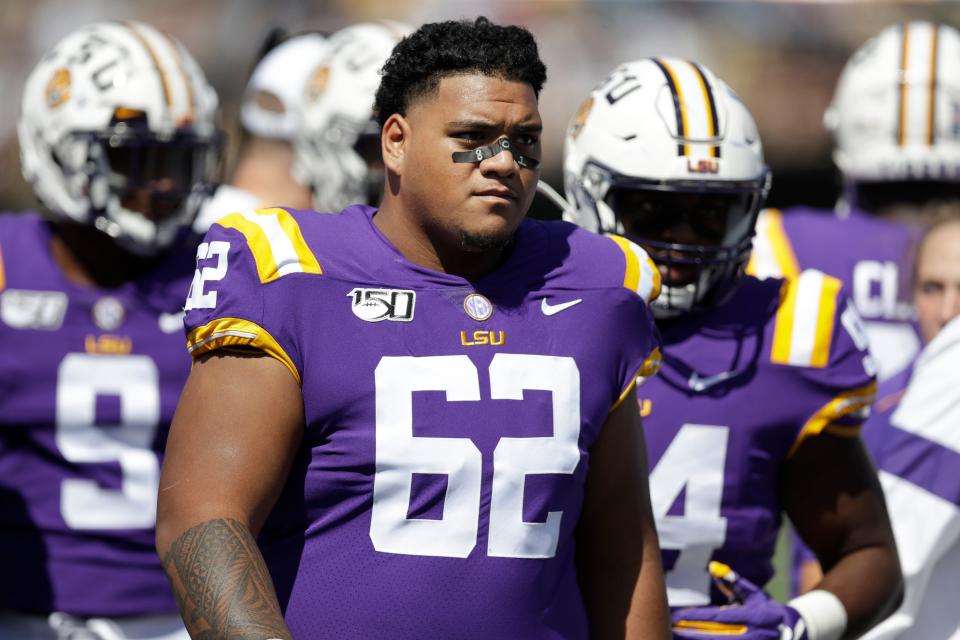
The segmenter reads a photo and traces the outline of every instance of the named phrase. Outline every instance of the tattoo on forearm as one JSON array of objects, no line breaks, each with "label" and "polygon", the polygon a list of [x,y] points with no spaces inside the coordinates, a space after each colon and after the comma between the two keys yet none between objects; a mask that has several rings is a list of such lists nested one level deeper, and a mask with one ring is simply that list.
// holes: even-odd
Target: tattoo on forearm
[{"label": "tattoo on forearm", "polygon": [[270,576],[254,539],[249,530],[235,519],[216,519],[199,524],[184,532],[171,546],[163,560],[164,568],[170,579],[182,615],[193,638],[205,640],[228,639],[263,640],[267,638],[292,638],[280,610]]}]

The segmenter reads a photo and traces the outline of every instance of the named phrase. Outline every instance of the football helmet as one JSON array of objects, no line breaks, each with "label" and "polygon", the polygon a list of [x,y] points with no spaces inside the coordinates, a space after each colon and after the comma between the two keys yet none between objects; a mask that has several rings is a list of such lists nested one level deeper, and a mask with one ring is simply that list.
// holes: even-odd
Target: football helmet
[{"label": "football helmet", "polygon": [[208,186],[216,179],[220,166],[220,135],[214,122],[218,98],[194,59],[179,42],[143,23],[102,23],[85,26],[71,33],[37,64],[26,81],[18,123],[23,175],[55,218],[92,225],[115,239],[125,250],[142,255],[156,254],[172,244],[180,229],[191,222]]},{"label": "football helmet", "polygon": [[840,207],[855,206],[872,213],[889,204],[911,204],[960,196],[960,33],[952,27],[925,22],[911,22],[886,28],[856,51],[847,63],[839,79],[831,104],[824,116],[824,124],[835,140],[834,160],[843,177],[844,187]]},{"label": "football helmet", "polygon": [[670,317],[720,304],[732,294],[749,258],[757,214],[769,188],[769,177],[754,119],[735,93],[709,70],[693,62],[671,58],[648,58],[619,66],[584,102],[568,128],[564,156],[564,184],[569,207],[565,218],[596,232],[624,234],[645,248],[664,275],[662,293],[652,306],[657,317]]},{"label": "football helmet", "polygon": [[[246,130],[256,136],[293,141],[300,121],[302,108],[303,88],[318,62],[328,51],[327,37],[315,32],[308,32],[288,37],[269,49],[257,63],[245,87],[240,112],[241,123]],[[275,32],[270,36],[283,37]]]},{"label": "football helmet", "polygon": [[380,152],[380,130],[373,116],[373,102],[380,80],[379,72],[397,43],[412,30],[408,26],[392,22],[354,24],[333,34],[329,40],[329,52],[316,66],[303,89],[304,101],[303,121],[295,141],[294,177],[312,189],[315,209],[334,213],[351,204],[359,203],[378,204],[381,196],[383,175]]}]

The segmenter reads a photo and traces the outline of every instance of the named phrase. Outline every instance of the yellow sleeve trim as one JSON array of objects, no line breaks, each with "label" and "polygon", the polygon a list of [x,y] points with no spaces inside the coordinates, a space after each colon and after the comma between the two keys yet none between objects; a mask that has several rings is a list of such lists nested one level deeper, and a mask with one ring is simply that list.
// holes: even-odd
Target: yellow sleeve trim
[{"label": "yellow sleeve trim", "polygon": [[611,413],[618,408],[627,397],[633,392],[640,381],[656,374],[660,368],[662,357],[661,352],[659,348],[655,348],[650,354],[635,374],[631,377],[631,381],[628,386],[620,395],[609,411]]},{"label": "yellow sleeve trim", "polygon": [[612,234],[606,235],[620,248],[624,255],[626,263],[623,286],[641,296],[648,304],[659,296],[661,289],[661,276],[659,270],[646,252],[640,247],[624,237]]},{"label": "yellow sleeve trim", "polygon": [[220,219],[217,223],[222,227],[236,229],[243,234],[253,255],[261,283],[270,282],[290,273],[302,273],[323,274],[322,269],[316,257],[308,246],[296,221],[290,213],[280,208],[258,209],[252,212],[232,213]]},{"label": "yellow sleeve trim", "polygon": [[6,283],[5,278],[5,273],[2,252],[0,249],[0,291],[4,291]]},{"label": "yellow sleeve trim", "polygon": [[793,444],[788,452],[788,457],[792,456],[803,441],[809,437],[820,435],[825,432],[834,435],[839,435],[843,437],[856,437],[859,433],[859,426],[846,427],[841,425],[832,425],[835,421],[854,412],[864,410],[870,407],[875,400],[877,385],[873,382],[866,386],[853,389],[840,393],[817,411],[804,425]]},{"label": "yellow sleeve trim", "polygon": [[292,360],[270,333],[252,321],[236,318],[219,318],[193,330],[188,334],[187,345],[191,356],[195,359],[200,355],[226,346],[246,346],[258,349],[285,365],[297,381],[298,385],[302,384],[301,376]]},{"label": "yellow sleeve trim", "polygon": [[777,364],[822,368],[828,366],[838,304],[838,299],[842,284],[840,280],[817,271],[807,269],[796,278],[784,280],[781,286],[781,298],[775,322],[771,361]]}]

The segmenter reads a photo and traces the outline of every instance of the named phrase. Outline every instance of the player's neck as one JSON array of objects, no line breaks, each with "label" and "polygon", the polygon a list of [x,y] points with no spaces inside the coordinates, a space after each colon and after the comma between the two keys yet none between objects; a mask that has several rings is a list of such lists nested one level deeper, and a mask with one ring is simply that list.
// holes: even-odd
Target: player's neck
[{"label": "player's neck", "polygon": [[87,226],[65,223],[52,223],[51,251],[54,260],[68,280],[82,286],[106,289],[114,289],[128,282],[137,280],[156,267],[159,257],[146,258],[133,255],[119,248],[112,239],[102,232]]},{"label": "player's neck", "polygon": [[373,220],[381,232],[406,259],[413,263],[432,270],[462,277],[468,280],[477,280],[495,269],[504,261],[505,249],[480,252],[468,251],[455,242],[435,237],[401,210],[396,201],[386,198]]},{"label": "player's neck", "polygon": [[284,206],[296,209],[310,208],[312,201],[310,189],[297,181],[292,176],[294,154],[292,146],[289,142],[268,140],[257,138],[248,142],[242,152],[230,184],[254,195],[263,206]]}]

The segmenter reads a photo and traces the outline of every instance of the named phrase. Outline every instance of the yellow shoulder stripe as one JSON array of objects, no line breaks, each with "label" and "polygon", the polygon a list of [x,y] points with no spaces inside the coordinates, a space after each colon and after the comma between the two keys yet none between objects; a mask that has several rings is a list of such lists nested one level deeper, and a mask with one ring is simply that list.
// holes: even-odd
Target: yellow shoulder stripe
[{"label": "yellow shoulder stripe", "polygon": [[608,233],[607,237],[614,241],[624,254],[626,265],[623,282],[623,286],[638,294],[649,304],[659,296],[661,289],[661,278],[659,270],[646,252],[640,247],[624,237]]},{"label": "yellow shoulder stripe", "polygon": [[747,268],[747,274],[761,278],[772,277],[795,278],[799,276],[800,271],[798,262],[784,228],[782,211],[776,209],[763,210],[758,220],[753,250]]},{"label": "yellow shoulder stripe", "polygon": [[771,357],[772,363],[822,368],[828,365],[837,309],[838,297],[842,285],[841,280],[814,270],[806,270],[797,278],[784,280],[781,289],[781,300],[776,319]]},{"label": "yellow shoulder stripe", "polygon": [[246,346],[258,349],[283,363],[295,378],[298,384],[302,384],[300,373],[289,356],[270,333],[252,321],[236,318],[219,318],[193,330],[189,334],[187,340],[188,349],[194,359],[200,355],[226,346]]},{"label": "yellow shoulder stripe", "polygon": [[6,283],[5,278],[5,273],[2,252],[0,249],[0,291],[4,291]]},{"label": "yellow shoulder stripe", "polygon": [[296,221],[290,213],[280,208],[258,209],[252,212],[232,213],[220,219],[217,223],[222,227],[236,229],[244,235],[254,258],[261,283],[266,283],[291,273],[304,273],[323,274],[322,270],[317,259],[305,241]]},{"label": "yellow shoulder stripe", "polygon": [[817,411],[804,425],[789,451],[787,456],[792,456],[800,445],[806,438],[826,433],[843,437],[855,437],[859,435],[860,425],[845,426],[832,424],[837,420],[854,412],[867,410],[873,403],[876,395],[877,386],[874,382],[862,387],[853,389],[840,393]]}]

